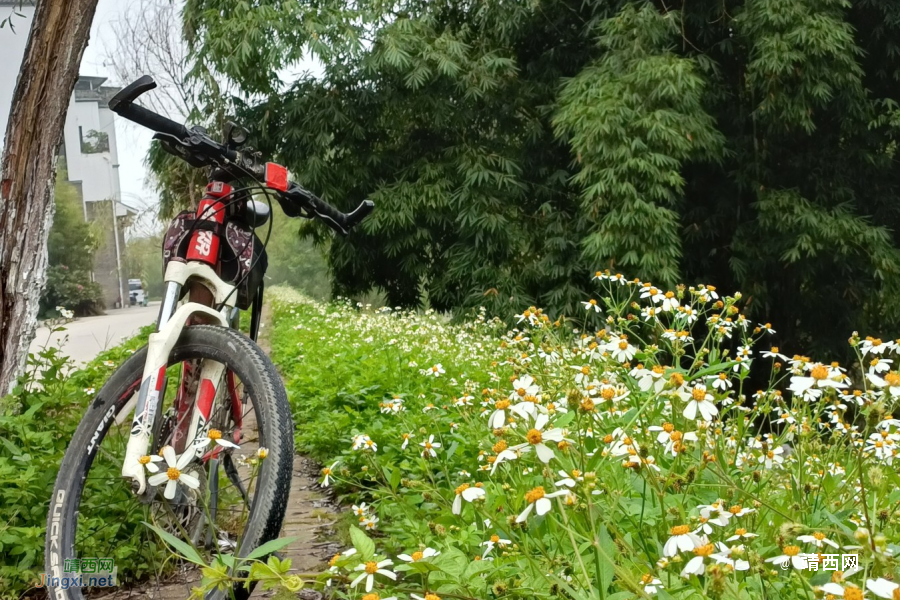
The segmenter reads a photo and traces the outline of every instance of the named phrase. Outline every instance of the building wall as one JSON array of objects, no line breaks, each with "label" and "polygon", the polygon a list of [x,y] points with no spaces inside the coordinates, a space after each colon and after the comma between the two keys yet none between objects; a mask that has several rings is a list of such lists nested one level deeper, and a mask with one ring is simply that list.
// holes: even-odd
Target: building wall
[{"label": "building wall", "polygon": [[[14,90],[25,49],[34,12],[34,6],[23,5],[20,10],[17,1],[0,0],[0,21],[12,15],[15,32],[7,25],[0,29],[0,148],[4,139]],[[13,15],[14,7],[16,12],[26,16],[20,17]]]},{"label": "building wall", "polygon": [[[69,181],[82,181],[84,195],[83,199],[86,203],[118,197],[119,191],[118,174],[114,166],[118,164],[118,159],[115,132],[112,117],[113,113],[106,108],[101,109],[96,101],[77,101],[73,96],[69,104],[69,110],[64,128],[64,139]],[[92,130],[108,133],[110,151],[91,154],[82,153],[82,137]]]},{"label": "building wall", "polygon": [[[104,306],[109,309],[114,308],[120,299],[118,279],[114,229],[112,225],[112,206],[109,201],[86,203],[88,219],[99,223],[101,232],[101,245],[95,253],[93,269],[94,279],[102,287]],[[124,289],[125,298],[127,299],[127,275],[124,271],[125,261],[125,219],[120,216],[118,230],[122,268],[122,285]]]}]

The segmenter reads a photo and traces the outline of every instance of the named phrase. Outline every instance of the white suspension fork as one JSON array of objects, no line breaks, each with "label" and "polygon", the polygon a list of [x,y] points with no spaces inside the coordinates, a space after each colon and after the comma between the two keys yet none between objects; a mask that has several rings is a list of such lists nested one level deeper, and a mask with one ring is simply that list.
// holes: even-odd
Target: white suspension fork
[{"label": "white suspension fork", "polygon": [[[226,327],[230,326],[228,319],[235,304],[233,287],[223,282],[209,266],[199,263],[183,263],[171,261],[166,269],[166,291],[158,320],[157,331],[149,336],[148,351],[138,395],[130,400],[117,417],[117,423],[124,422],[134,408],[134,416],[122,468],[122,476],[130,478],[138,485],[137,494],[143,493],[146,488],[146,473],[138,460],[148,452],[151,431],[165,384],[165,372],[169,356],[189,318],[196,314],[203,314],[217,324]],[[199,414],[201,394],[213,393],[206,411],[211,411],[212,403],[223,380],[224,366],[213,361],[203,360],[201,371],[201,379],[190,430],[190,441],[193,442],[203,423],[208,422],[209,412]],[[182,288],[188,279],[198,280],[209,288],[215,298],[215,305],[224,304],[221,313],[203,304],[188,302],[175,309]],[[205,380],[211,383],[204,386]]]}]

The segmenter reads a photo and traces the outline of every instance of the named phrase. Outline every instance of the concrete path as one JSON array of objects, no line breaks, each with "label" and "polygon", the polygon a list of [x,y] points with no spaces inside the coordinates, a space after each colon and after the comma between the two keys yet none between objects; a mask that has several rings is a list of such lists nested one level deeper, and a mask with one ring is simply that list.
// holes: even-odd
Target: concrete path
[{"label": "concrete path", "polygon": [[125,338],[131,337],[142,327],[154,322],[159,312],[159,302],[150,302],[148,307],[133,307],[108,310],[106,315],[93,317],[83,317],[64,325],[65,331],[53,332],[47,327],[39,327],[29,349],[32,354],[47,346],[60,346],[64,354],[72,358],[78,366],[85,364],[102,351],[118,345]]}]

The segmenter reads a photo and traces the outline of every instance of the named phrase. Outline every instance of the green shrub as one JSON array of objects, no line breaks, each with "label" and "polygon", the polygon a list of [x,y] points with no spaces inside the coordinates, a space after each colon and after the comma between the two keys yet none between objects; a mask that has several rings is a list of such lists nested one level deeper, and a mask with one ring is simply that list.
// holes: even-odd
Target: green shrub
[{"label": "green shrub", "polygon": [[[49,501],[62,458],[82,415],[96,391],[100,389],[116,365],[121,363],[134,350],[145,344],[152,327],[147,327],[137,336],[110,350],[104,352],[81,369],[74,369],[69,358],[60,354],[57,348],[47,348],[29,357],[26,371],[11,394],[0,400],[0,532],[0,599],[17,598],[35,583],[44,570],[43,557],[44,539]],[[121,574],[129,571],[140,558],[137,548],[119,547],[116,562]],[[108,518],[116,518],[115,506],[122,503],[110,502]],[[35,372],[39,370],[41,374],[38,386]]]}]

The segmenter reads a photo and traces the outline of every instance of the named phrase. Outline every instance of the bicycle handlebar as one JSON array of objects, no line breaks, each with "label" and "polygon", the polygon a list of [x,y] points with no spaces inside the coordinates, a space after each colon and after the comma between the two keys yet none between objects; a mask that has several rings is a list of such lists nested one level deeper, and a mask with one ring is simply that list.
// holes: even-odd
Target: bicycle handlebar
[{"label": "bicycle handlebar", "polygon": [[123,117],[156,132],[175,139],[181,145],[190,147],[217,164],[238,164],[244,171],[253,173],[255,178],[278,192],[278,198],[288,216],[304,216],[303,211],[318,218],[335,231],[344,236],[374,210],[374,202],[366,200],[350,213],[344,213],[294,182],[287,182],[287,187],[273,188],[262,175],[266,171],[257,165],[255,159],[250,159],[234,150],[213,140],[197,129],[190,129],[179,123],[133,103],[140,95],[157,87],[156,83],[150,75],[144,75],[121,90],[109,101],[109,109]]}]

